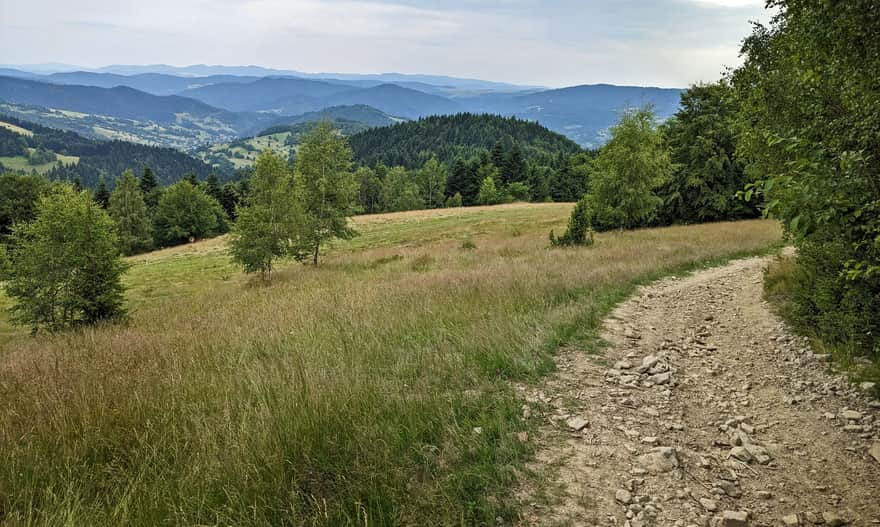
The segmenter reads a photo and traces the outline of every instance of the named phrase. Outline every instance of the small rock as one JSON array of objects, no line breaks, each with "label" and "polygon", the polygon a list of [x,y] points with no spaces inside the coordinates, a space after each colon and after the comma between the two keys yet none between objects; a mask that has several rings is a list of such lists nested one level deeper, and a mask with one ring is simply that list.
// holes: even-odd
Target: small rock
[{"label": "small rock", "polygon": [[671,372],[664,372],[649,376],[647,380],[657,385],[663,385],[668,384],[671,380]]},{"label": "small rock", "polygon": [[768,491],[758,491],[757,490],[756,495],[759,499],[766,500],[772,499],[772,493]]},{"label": "small rock", "polygon": [[880,442],[874,442],[872,446],[869,449],[869,454],[874,458],[877,463],[880,463]]},{"label": "small rock", "polygon": [[792,514],[781,517],[781,520],[784,526],[789,527],[796,527],[800,525],[800,521],[797,514]]},{"label": "small rock", "polygon": [[699,501],[702,507],[709,512],[714,512],[718,510],[717,502],[713,500],[705,498],[700,498]]},{"label": "small rock", "polygon": [[763,465],[769,463],[772,459],[772,458],[766,448],[756,445],[747,443],[743,446],[748,452],[758,463]]},{"label": "small rock", "polygon": [[742,511],[724,511],[722,514],[721,523],[721,527],[748,527],[748,520],[749,516],[748,512]]},{"label": "small rock", "polygon": [[864,392],[869,392],[873,391],[876,387],[876,383],[872,382],[863,382],[859,384],[859,388]]},{"label": "small rock", "polygon": [[677,454],[675,449],[671,447],[655,447],[651,452],[639,456],[638,463],[643,470],[656,474],[668,472],[679,466]]},{"label": "small rock", "polygon": [[579,417],[574,417],[566,420],[566,425],[573,431],[581,431],[589,425],[589,421]]},{"label": "small rock", "polygon": [[478,434],[482,434],[483,430],[483,428],[481,427],[474,427],[473,430],[474,433],[480,435]]},{"label": "small rock", "polygon": [[618,370],[626,370],[630,369],[634,366],[633,365],[630,361],[626,360],[623,360],[619,361],[614,364],[614,368]]},{"label": "small rock", "polygon": [[859,412],[851,410],[843,411],[841,415],[845,420],[857,421],[862,419],[862,414]]},{"label": "small rock", "polygon": [[615,497],[616,501],[626,505],[630,504],[632,500],[632,494],[628,491],[624,489],[619,489],[616,493]]},{"label": "small rock", "polygon": [[736,459],[743,462],[748,463],[752,461],[753,457],[746,448],[741,446],[738,446],[731,449],[728,455],[728,457]]},{"label": "small rock", "polygon": [[517,438],[520,442],[524,443],[528,442],[529,438],[529,433],[524,431],[522,432],[517,433]]},{"label": "small rock", "polygon": [[822,517],[826,525],[830,527],[839,527],[847,524],[848,522],[838,514],[834,512],[826,512],[828,511],[822,513]]},{"label": "small rock", "polygon": [[658,438],[653,436],[648,436],[650,437],[643,437],[641,440],[642,443],[650,445],[656,445],[658,442]]},{"label": "small rock", "polygon": [[637,340],[641,338],[641,336],[631,328],[627,327],[624,331],[624,335],[625,337],[630,339]]}]

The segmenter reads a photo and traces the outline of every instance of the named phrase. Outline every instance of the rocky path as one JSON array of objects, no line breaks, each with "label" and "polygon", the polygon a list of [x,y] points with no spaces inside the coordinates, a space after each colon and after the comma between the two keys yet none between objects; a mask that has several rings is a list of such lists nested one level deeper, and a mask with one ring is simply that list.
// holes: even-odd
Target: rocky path
[{"label": "rocky path", "polygon": [[543,419],[537,469],[550,476],[546,485],[538,486],[556,499],[541,499],[536,488],[523,490],[523,525],[713,526],[880,525],[880,404],[829,371],[825,356],[813,354],[802,340],[792,336],[762,300],[762,272],[769,259],[750,258],[678,279],[667,279],[641,289],[637,295],[618,307],[606,323],[604,338],[611,344],[601,356],[570,350],[558,356],[558,374],[538,389],[521,387],[529,404],[523,407],[524,418]]}]

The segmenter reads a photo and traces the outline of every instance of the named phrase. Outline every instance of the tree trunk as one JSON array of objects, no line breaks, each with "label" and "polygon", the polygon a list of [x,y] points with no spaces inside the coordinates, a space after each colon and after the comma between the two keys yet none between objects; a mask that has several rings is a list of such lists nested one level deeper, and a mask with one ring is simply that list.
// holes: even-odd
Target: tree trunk
[{"label": "tree trunk", "polygon": [[316,241],[314,246],[313,259],[313,263],[316,268],[318,266],[318,262],[319,250],[320,242]]}]

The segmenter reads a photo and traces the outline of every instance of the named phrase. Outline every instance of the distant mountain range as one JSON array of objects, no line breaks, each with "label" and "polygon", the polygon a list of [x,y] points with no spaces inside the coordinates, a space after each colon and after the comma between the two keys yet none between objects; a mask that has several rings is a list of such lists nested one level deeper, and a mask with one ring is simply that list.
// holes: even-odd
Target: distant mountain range
[{"label": "distant mountain range", "polygon": [[[12,115],[98,137],[124,133],[126,139],[193,150],[200,145],[250,136],[286,117],[292,117],[341,106],[369,106],[388,116],[405,119],[461,113],[489,113],[536,121],[586,147],[598,147],[606,140],[607,130],[627,107],[651,104],[661,119],[677,111],[681,89],[595,85],[548,89],[432,75],[379,74],[375,75],[313,74],[249,66],[239,67],[195,65],[186,67],[160,66],[111,66],[90,71],[54,71],[50,68],[23,70],[12,68],[0,69],[0,103],[8,103],[3,109]],[[90,125],[75,122],[85,118]],[[86,115],[72,117],[69,112]]]}]

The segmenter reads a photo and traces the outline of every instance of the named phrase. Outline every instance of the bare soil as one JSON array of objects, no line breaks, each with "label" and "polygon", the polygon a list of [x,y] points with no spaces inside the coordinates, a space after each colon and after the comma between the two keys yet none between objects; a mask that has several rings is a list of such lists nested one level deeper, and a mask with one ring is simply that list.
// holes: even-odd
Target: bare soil
[{"label": "bare soil", "polygon": [[538,460],[534,467],[547,480],[522,491],[523,509],[522,525],[714,526],[841,525],[880,525],[880,404],[830,369],[828,357],[814,354],[805,341],[792,335],[762,299],[763,271],[770,258],[748,258],[681,278],[668,278],[643,288],[606,319],[603,336],[609,345],[601,355],[570,348],[558,356],[558,372],[540,387],[520,387],[528,403],[523,409],[524,418],[542,419]]}]

